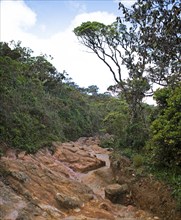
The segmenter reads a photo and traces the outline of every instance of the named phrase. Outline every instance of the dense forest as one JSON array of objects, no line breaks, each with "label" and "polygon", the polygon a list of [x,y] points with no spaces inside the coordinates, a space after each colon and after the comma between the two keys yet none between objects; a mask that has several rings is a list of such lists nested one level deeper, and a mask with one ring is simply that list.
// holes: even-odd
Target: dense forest
[{"label": "dense forest", "polygon": [[[80,41],[97,55],[109,69],[115,80],[116,85],[109,87],[109,92],[102,94],[98,92],[97,86],[93,85],[86,88],[82,88],[72,81],[67,74],[58,72],[48,59],[47,55],[34,56],[31,49],[22,47],[20,42],[15,43],[0,42],[0,48],[0,140],[1,144],[6,144],[7,146],[25,150],[32,153],[42,147],[51,145],[52,141],[75,140],[82,136],[102,135],[107,133],[111,135],[109,139],[102,138],[102,146],[112,147],[128,156],[142,161],[149,170],[170,182],[174,188],[175,195],[181,200],[180,176],[181,158],[181,78],[180,53],[181,49],[180,34],[181,29],[180,12],[180,2],[173,0],[160,1],[154,0],[138,0],[133,6],[131,10],[126,8],[122,3],[118,4],[124,18],[120,17],[113,24],[107,25],[97,22],[85,22],[73,30]],[[153,96],[156,101],[156,106],[148,105],[142,101],[148,96]],[[127,79],[123,79],[121,68],[123,64],[128,70]],[[159,89],[154,91],[154,84],[160,85]],[[111,95],[113,91],[117,94]]]},{"label": "dense forest", "polygon": [[62,141],[69,140],[75,140],[81,136],[90,136],[95,134],[101,126],[101,119],[107,110],[103,112],[105,101],[112,100],[111,96],[104,94],[97,94],[97,86],[91,86],[87,88],[81,88],[69,79],[67,75],[63,73],[59,73],[51,63],[47,61],[46,56],[42,56],[32,57],[32,51],[28,48],[22,48],[19,43],[14,45],[12,48],[6,43],[1,43],[0,46],[1,55],[0,59],[1,71],[1,87],[1,109],[0,113],[1,119],[1,140],[11,146],[24,149],[32,153],[42,146],[46,145],[56,140]]}]

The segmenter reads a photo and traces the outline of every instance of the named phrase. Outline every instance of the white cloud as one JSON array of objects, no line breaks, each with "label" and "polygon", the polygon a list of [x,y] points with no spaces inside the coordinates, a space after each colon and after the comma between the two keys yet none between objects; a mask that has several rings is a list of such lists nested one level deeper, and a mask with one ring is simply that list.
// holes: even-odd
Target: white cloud
[{"label": "white cloud", "polygon": [[40,26],[40,30],[43,32],[45,32],[47,28],[45,24],[41,24]]},{"label": "white cloud", "polygon": [[102,92],[106,90],[109,85],[114,84],[113,77],[109,71],[101,61],[97,58],[95,54],[86,52],[87,49],[78,43],[77,39],[73,32],[74,27],[75,27],[86,21],[95,21],[103,22],[107,24],[111,23],[115,20],[115,16],[106,12],[94,12],[92,13],[84,13],[76,16],[75,18],[65,32],[54,35],[50,40],[52,43],[51,51],[50,52],[52,56],[56,58],[53,62],[60,69],[65,69],[75,81],[77,83],[81,86],[88,86],[94,84],[98,85]]},{"label": "white cloud", "polygon": [[83,13],[76,16],[74,20],[73,19],[71,26],[69,27],[73,28],[79,25],[83,22],[90,21],[96,21],[101,22],[105,24],[109,24],[113,23],[116,19],[116,15],[108,13],[109,12],[96,11],[98,12],[87,13]]},{"label": "white cloud", "polygon": [[2,1],[0,2],[1,6],[1,36],[0,34],[1,40],[6,40],[8,41],[16,38],[17,39],[22,35],[26,35],[29,28],[36,24],[36,14],[29,8],[28,8],[24,2],[20,0],[21,1]]}]

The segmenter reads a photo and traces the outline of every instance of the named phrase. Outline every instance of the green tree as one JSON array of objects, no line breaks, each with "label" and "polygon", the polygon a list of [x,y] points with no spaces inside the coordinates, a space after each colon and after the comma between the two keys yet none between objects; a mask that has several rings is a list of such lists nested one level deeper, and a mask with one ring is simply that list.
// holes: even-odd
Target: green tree
[{"label": "green tree", "polygon": [[156,91],[155,96],[158,106],[157,111],[158,117],[153,123],[151,129],[153,133],[152,141],[154,148],[155,157],[159,163],[168,166],[176,165],[180,164],[179,155],[180,157],[180,151],[179,147],[180,143],[180,100],[179,89],[181,78],[180,52],[181,50],[181,3],[177,0],[137,0],[133,5],[131,9],[126,8],[120,1],[119,8],[123,14],[124,19],[119,18],[119,22],[129,22],[133,26],[134,26],[138,34],[138,39],[146,49],[144,52],[140,51],[140,56],[148,56],[148,62],[146,69],[148,78],[153,83],[155,83],[165,87],[164,89],[160,89]]},{"label": "green tree", "polygon": [[129,121],[128,106],[124,99],[116,98],[112,97],[108,102],[106,102],[107,113],[104,118],[103,123],[105,131],[106,132],[112,135],[114,135],[115,140],[120,143],[116,144],[120,147],[124,147],[127,146],[127,128],[129,124]]},{"label": "green tree", "polygon": [[92,95],[97,96],[98,95],[98,91],[99,89],[96,85],[92,85],[87,88],[87,93]]},{"label": "green tree", "polygon": [[160,89],[155,92],[155,98],[158,104],[159,114],[152,124],[151,129],[153,135],[151,140],[153,148],[154,156],[155,161],[159,164],[170,167],[175,166],[180,166],[181,164],[181,110],[181,86],[179,85],[173,89],[167,88]]},{"label": "green tree", "polygon": [[[125,99],[129,107],[129,112],[131,116],[129,120],[130,127],[137,124],[142,124],[139,131],[136,135],[140,136],[144,129],[144,117],[142,113],[143,109],[142,102],[144,97],[149,94],[151,87],[148,80],[146,76],[146,63],[148,63],[147,56],[140,56],[140,51],[144,52],[146,50],[138,40],[137,35],[134,28],[129,30],[124,23],[116,22],[110,25],[104,25],[103,23],[95,22],[85,22],[79,26],[74,29],[74,32],[78,38],[81,43],[91,50],[97,55],[99,59],[103,61],[113,75],[114,79],[121,94]],[[124,75],[122,71],[124,65],[127,69],[128,73],[127,75],[127,79],[124,79]],[[145,141],[141,138],[139,139],[143,141],[138,144],[143,146]],[[133,134],[131,143],[133,143],[135,137]],[[134,127],[133,130],[138,129]]]},{"label": "green tree", "polygon": [[119,2],[119,8],[123,14],[124,20],[119,18],[120,22],[129,22],[131,25],[131,29],[133,25],[138,34],[138,41],[141,42],[145,49],[144,51],[140,51],[140,56],[144,57],[145,55],[149,58],[146,60],[152,64],[152,65],[147,66],[147,70],[149,79],[153,82],[163,86],[172,85],[174,86],[181,81],[181,67],[180,62],[181,40],[181,4],[179,0],[137,0],[133,5],[131,9],[126,8],[123,3]]},{"label": "green tree", "polygon": [[[140,54],[138,54],[137,50],[145,50],[137,40],[137,34],[135,34],[134,30],[130,31],[126,28],[126,25],[115,22],[110,25],[104,25],[103,23],[95,22],[85,22],[78,27],[74,29],[74,32],[78,38],[80,42],[94,52],[105,64],[109,69],[113,75],[114,79],[129,105],[133,118],[136,117],[140,109],[140,104],[141,104],[146,92],[150,91],[150,87],[147,79],[144,75],[145,69],[146,57],[135,57]],[[125,81],[122,71],[122,66],[126,66],[128,73],[128,77]]]},{"label": "green tree", "polygon": [[35,72],[30,72],[30,67],[35,61],[29,56],[25,56],[21,53],[17,56],[14,55],[18,48],[11,49],[6,43],[1,43],[0,70],[0,100],[1,104],[0,113],[1,124],[0,129],[0,140],[12,146],[25,149],[29,151],[34,151],[43,145],[51,141],[66,138],[63,134],[61,123],[55,124],[54,121],[60,121],[57,112],[56,114],[57,109],[52,110],[54,106],[44,88],[44,83],[37,77]]}]

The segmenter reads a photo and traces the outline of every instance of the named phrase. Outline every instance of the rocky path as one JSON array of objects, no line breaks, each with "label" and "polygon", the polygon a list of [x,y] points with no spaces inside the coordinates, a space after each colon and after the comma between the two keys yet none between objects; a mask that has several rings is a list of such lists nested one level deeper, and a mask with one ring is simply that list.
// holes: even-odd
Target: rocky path
[{"label": "rocky path", "polygon": [[[115,193],[125,188],[115,183],[114,176],[110,167],[109,152],[103,149],[98,146],[98,140],[94,138],[80,138],[77,142],[65,143],[53,143],[51,148],[38,151],[34,156],[25,152],[18,152],[11,150],[7,150],[4,155],[0,160],[0,220],[57,220],[61,219],[68,220],[89,220],[96,219],[134,220],[138,219],[143,220],[155,220],[159,218],[150,214],[131,205],[115,204],[110,201],[114,201]],[[113,200],[108,197],[113,196]],[[119,196],[123,195],[118,193]]]},{"label": "rocky path", "polygon": [[110,166],[110,162],[108,153],[107,152],[103,154],[96,154],[96,156],[97,158],[103,160],[101,161],[105,161],[105,166],[88,172],[86,173],[81,174],[79,178],[79,181],[88,186],[92,189],[95,194],[101,196],[104,200],[105,196],[105,190],[104,190],[106,186],[112,183],[113,177],[112,170],[111,172]]}]

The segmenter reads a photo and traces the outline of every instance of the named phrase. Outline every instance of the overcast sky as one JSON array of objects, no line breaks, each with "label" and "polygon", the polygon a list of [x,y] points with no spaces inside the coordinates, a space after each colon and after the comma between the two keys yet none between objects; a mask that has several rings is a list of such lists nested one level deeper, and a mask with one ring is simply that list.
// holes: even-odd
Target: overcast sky
[{"label": "overcast sky", "polygon": [[[62,0],[1,0],[0,4],[0,14],[1,18],[0,21],[0,40],[7,42],[13,40],[22,42],[22,46],[29,47],[34,51],[36,55],[39,55],[40,53],[50,55],[54,58],[52,62],[58,70],[60,72],[66,71],[76,84],[82,87],[87,87],[90,85],[96,85],[100,88],[100,92],[105,92],[109,86],[115,84],[112,75],[104,64],[97,58],[95,54],[88,53],[86,48],[79,44],[76,37],[73,32],[74,27],[79,26],[82,22],[91,21],[98,21],[106,24],[110,24],[115,21],[116,17],[120,15],[120,11],[118,9],[118,0]],[[134,3],[134,1],[123,0],[127,6]]]}]

